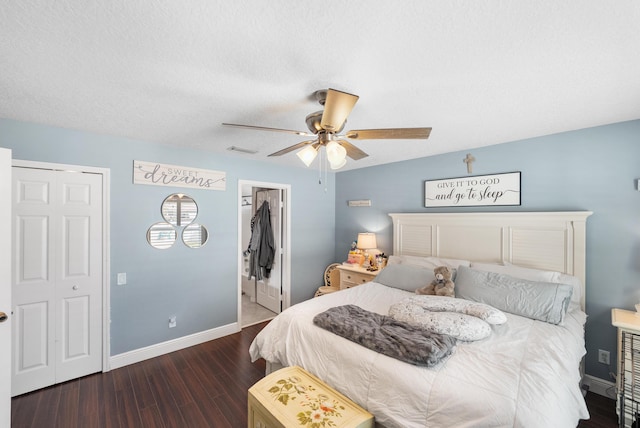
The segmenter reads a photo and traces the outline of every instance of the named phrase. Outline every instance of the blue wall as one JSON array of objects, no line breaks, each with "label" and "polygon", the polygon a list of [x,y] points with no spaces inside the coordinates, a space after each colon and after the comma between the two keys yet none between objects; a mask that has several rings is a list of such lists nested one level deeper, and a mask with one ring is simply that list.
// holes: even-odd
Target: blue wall
[{"label": "blue wall", "polygon": [[[327,187],[318,185],[317,170],[303,168],[285,168],[232,155],[217,155],[206,151],[188,150],[114,137],[8,120],[0,119],[0,146],[12,149],[14,159],[28,160],[109,168],[111,173],[111,351],[113,355],[236,322],[237,318],[238,180],[242,179],[291,185],[291,300],[292,304],[311,298],[317,287],[322,284],[323,271],[333,260],[334,251],[335,175],[329,174]],[[168,250],[156,250],[146,243],[146,232],[150,225],[161,220],[160,206],[165,197],[174,192],[186,193],[195,199],[199,208],[198,222],[206,225],[210,234],[209,242],[201,249],[190,249],[178,243]],[[132,184],[133,160],[138,160],[223,171],[227,174],[227,191],[216,191]],[[127,272],[127,286],[116,286],[117,272]],[[168,329],[168,317],[177,315],[177,328]]]},{"label": "blue wall", "polygon": [[[387,214],[393,212],[506,211],[559,211],[586,210],[595,212],[587,221],[587,253],[586,310],[588,317],[586,328],[586,373],[609,381],[609,371],[615,372],[616,332],[611,325],[610,311],[612,307],[634,310],[634,304],[640,301],[640,193],[635,188],[635,179],[640,178],[640,121],[632,121],[503,144],[339,173],[336,179],[336,258],[343,259],[357,233],[363,231],[377,232],[379,248],[389,254],[392,249],[392,223]],[[474,156],[473,175],[522,171],[521,195],[523,204],[518,207],[424,208],[424,180],[463,176],[468,173],[462,160],[469,151]],[[610,350],[612,366],[608,367],[597,362],[597,349]],[[347,207],[347,200],[371,199],[372,207]]]},{"label": "blue wall", "polygon": [[[610,308],[615,307],[630,309],[640,300],[640,193],[635,190],[634,180],[640,176],[636,160],[640,159],[640,121],[627,122],[380,166],[342,172],[329,176],[328,190],[317,184],[317,171],[300,168],[286,168],[231,155],[226,156],[71,130],[0,119],[0,146],[11,148],[16,159],[105,167],[111,169],[111,342],[113,355],[234,322],[237,316],[237,181],[241,179],[292,184],[292,304],[310,298],[321,281],[323,269],[331,262],[344,259],[351,242],[361,230],[378,232],[378,246],[388,253],[392,248],[390,212],[433,212],[453,209],[426,209],[423,205],[424,180],[466,175],[466,167],[462,160],[468,151],[475,155],[474,175],[522,171],[522,207],[458,208],[453,211],[495,211],[589,210],[595,212],[587,221],[587,349],[586,372],[609,381],[608,372],[615,371],[615,366],[607,367],[597,362],[597,349],[611,350],[611,362],[615,361],[616,333],[610,322]],[[160,204],[167,195],[178,191],[188,193],[197,201],[201,212],[200,220],[211,232],[210,242],[202,249],[192,250],[180,245],[166,251],[155,250],[146,243],[145,234],[149,225],[160,220]],[[221,192],[131,184],[133,159],[225,171],[227,175],[227,191]],[[372,199],[372,208],[348,208],[346,201],[353,199]],[[128,272],[128,285],[117,287],[115,277],[118,272]],[[167,329],[168,315],[178,315],[178,327]]]}]

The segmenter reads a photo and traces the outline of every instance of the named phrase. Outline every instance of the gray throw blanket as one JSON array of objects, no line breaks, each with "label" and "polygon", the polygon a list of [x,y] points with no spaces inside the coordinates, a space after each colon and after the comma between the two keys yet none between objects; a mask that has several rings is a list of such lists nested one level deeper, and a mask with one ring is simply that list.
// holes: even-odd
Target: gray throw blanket
[{"label": "gray throw blanket", "polygon": [[428,367],[433,366],[452,353],[456,343],[456,339],[450,336],[427,331],[393,319],[387,316],[368,311],[355,305],[346,305],[331,308],[315,316],[313,320],[314,324],[331,332],[384,355],[415,365]]}]

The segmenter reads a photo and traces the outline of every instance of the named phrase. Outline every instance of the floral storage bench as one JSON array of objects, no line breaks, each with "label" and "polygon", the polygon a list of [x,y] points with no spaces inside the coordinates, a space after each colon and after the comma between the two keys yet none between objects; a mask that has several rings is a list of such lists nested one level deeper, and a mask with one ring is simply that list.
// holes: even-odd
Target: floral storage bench
[{"label": "floral storage bench", "polygon": [[374,417],[369,413],[343,395],[333,389],[316,377],[299,367],[295,366],[281,369],[270,374],[251,387],[248,394],[248,428],[280,428],[303,427],[309,428],[322,427],[355,428],[374,427]]}]

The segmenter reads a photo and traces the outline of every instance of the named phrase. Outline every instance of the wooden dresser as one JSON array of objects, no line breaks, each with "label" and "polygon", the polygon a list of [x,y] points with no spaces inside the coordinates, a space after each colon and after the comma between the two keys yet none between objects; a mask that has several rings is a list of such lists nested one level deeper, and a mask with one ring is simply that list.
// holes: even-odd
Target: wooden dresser
[{"label": "wooden dresser", "polygon": [[374,417],[349,399],[333,389],[316,377],[299,367],[295,366],[281,369],[270,374],[255,384],[249,389],[248,398],[248,428],[278,428],[301,427],[328,426],[342,428],[374,428]]}]

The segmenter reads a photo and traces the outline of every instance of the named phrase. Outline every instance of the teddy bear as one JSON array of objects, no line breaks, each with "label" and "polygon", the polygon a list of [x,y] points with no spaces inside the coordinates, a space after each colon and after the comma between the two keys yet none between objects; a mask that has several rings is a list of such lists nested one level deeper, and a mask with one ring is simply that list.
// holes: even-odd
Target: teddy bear
[{"label": "teddy bear", "polygon": [[455,285],[451,278],[452,278],[452,270],[446,266],[439,266],[434,269],[435,279],[429,284],[416,290],[415,289],[416,294],[445,296],[455,297],[454,290]]}]

